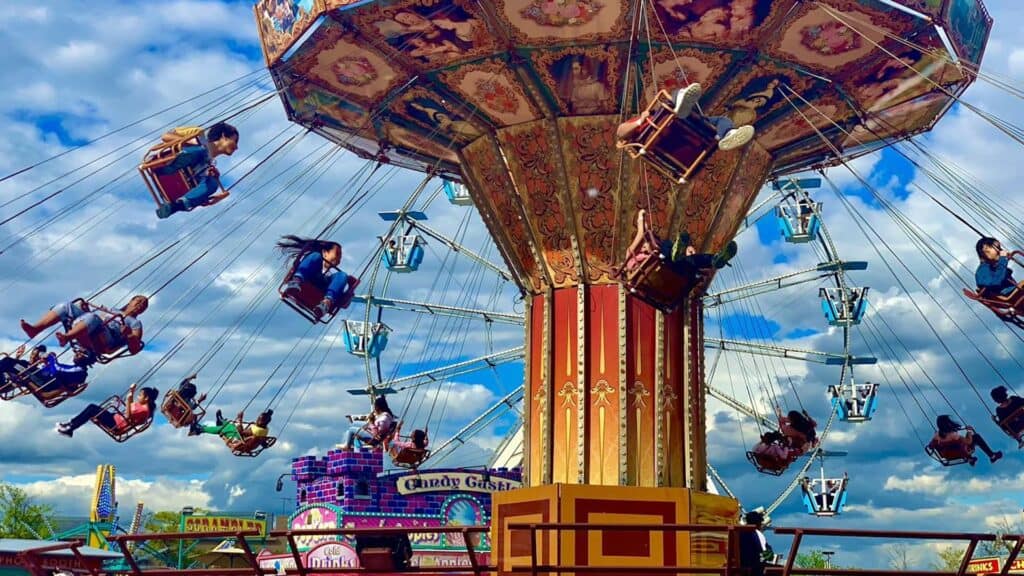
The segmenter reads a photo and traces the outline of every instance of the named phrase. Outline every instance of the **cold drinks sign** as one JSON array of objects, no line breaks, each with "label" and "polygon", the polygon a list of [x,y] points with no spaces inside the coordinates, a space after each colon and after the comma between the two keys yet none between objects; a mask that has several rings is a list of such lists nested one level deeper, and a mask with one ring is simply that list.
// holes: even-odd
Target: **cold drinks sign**
[{"label": "cold drinks sign", "polygon": [[402,476],[396,481],[399,494],[405,495],[432,492],[445,492],[454,491],[488,493],[511,490],[521,487],[521,482],[504,478],[492,477],[485,480],[484,474],[457,472],[441,472]]}]

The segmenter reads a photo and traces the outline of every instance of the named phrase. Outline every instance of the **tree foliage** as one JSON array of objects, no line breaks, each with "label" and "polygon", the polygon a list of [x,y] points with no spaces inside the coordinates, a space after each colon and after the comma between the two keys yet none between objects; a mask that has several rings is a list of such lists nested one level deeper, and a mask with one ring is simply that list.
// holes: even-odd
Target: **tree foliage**
[{"label": "tree foliage", "polygon": [[953,572],[958,571],[964,555],[966,551],[964,548],[950,547],[942,549],[938,552],[937,559],[932,562],[932,568],[938,571]]},{"label": "tree foliage", "polygon": [[53,511],[50,506],[38,503],[22,489],[10,484],[0,483],[0,537],[9,538],[35,539],[39,536],[45,537],[50,535]]},{"label": "tree foliage", "polygon": [[839,568],[841,567],[833,563],[830,565],[828,556],[821,550],[813,550],[809,552],[798,554],[795,560],[795,565],[802,568]]}]

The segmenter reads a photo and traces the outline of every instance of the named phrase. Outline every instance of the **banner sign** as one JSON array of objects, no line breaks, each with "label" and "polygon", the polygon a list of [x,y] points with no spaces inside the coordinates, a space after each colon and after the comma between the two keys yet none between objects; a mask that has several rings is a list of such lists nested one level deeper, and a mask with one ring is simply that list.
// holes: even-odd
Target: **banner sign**
[{"label": "banner sign", "polygon": [[234,531],[253,531],[258,530],[260,536],[265,536],[267,532],[267,520],[258,520],[250,518],[246,518],[223,516],[185,516],[184,532],[198,534],[213,532]]},{"label": "banner sign", "polygon": [[404,495],[431,492],[451,492],[455,491],[488,493],[518,489],[523,484],[519,481],[493,477],[485,481],[483,475],[478,473],[452,472],[439,472],[404,476],[396,480],[398,493]]},{"label": "banner sign", "polygon": [[965,572],[968,574],[988,574],[999,573],[1001,570],[1001,558],[993,557],[991,558],[980,558],[971,560],[968,565]]}]

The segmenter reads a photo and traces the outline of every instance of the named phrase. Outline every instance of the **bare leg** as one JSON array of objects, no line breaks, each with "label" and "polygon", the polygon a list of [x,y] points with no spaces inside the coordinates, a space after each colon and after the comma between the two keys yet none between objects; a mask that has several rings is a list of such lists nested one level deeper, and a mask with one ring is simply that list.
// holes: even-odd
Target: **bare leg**
[{"label": "bare leg", "polygon": [[34,338],[41,332],[59,323],[59,316],[55,311],[49,310],[34,324],[29,323],[23,319],[20,322],[21,328],[29,338]]},{"label": "bare leg", "polygon": [[101,352],[94,349],[92,341],[88,334],[89,328],[87,324],[83,322],[76,322],[67,333],[57,332],[55,336],[61,346],[65,346],[71,341],[76,341],[84,347],[95,352]]}]

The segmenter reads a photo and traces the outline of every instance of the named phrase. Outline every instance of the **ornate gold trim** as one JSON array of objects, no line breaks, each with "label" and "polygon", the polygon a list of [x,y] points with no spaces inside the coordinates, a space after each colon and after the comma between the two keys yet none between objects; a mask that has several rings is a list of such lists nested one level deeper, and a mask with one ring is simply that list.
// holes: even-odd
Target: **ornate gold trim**
[{"label": "ornate gold trim", "polygon": [[531,358],[532,352],[532,344],[531,331],[533,327],[532,315],[533,301],[532,297],[526,297],[524,309],[525,313],[524,334],[524,383],[526,410],[524,410],[522,435],[523,443],[522,477],[523,485],[527,487],[531,485],[530,480],[530,464],[532,455],[531,446],[532,414],[533,410]]},{"label": "ornate gold trim", "polygon": [[577,441],[577,482],[582,484],[587,482],[587,463],[589,451],[586,430],[586,413],[588,409],[586,399],[587,373],[587,358],[586,349],[589,343],[586,330],[590,314],[585,285],[581,283],[576,288],[577,294],[577,394],[579,401],[576,415]]},{"label": "ornate gold trim", "polygon": [[620,356],[618,394],[619,430],[619,472],[618,485],[628,485],[628,448],[627,437],[628,431],[626,418],[627,414],[627,403],[626,394],[628,377],[627,368],[627,347],[626,343],[628,338],[627,315],[627,299],[625,288],[620,284],[618,288],[619,328],[619,350]]},{"label": "ornate gold trim", "polygon": [[654,430],[655,440],[654,474],[656,486],[667,486],[665,472],[668,468],[665,447],[666,442],[664,425],[665,417],[665,336],[665,316],[660,310],[656,312],[655,388]]}]

